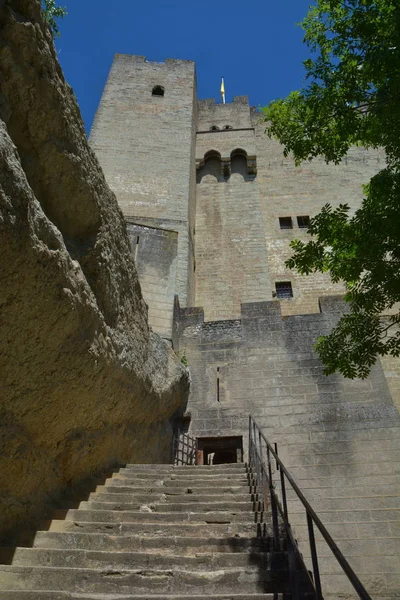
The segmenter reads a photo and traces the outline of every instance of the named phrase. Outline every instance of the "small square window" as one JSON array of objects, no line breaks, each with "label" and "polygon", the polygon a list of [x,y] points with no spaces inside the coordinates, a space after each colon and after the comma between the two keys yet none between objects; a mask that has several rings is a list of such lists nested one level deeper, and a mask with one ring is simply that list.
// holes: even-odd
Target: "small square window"
[{"label": "small square window", "polygon": [[290,217],[280,217],[279,219],[280,229],[292,229],[293,227],[292,218]]},{"label": "small square window", "polygon": [[297,223],[299,228],[308,228],[310,223],[310,217],[308,216],[297,216]]},{"label": "small square window", "polygon": [[158,96],[163,97],[165,92],[165,88],[159,85],[157,85],[153,87],[152,92],[152,96]]},{"label": "small square window", "polygon": [[293,297],[293,293],[292,286],[291,282],[277,282],[275,283],[276,293],[276,297],[280,299],[288,299]]}]

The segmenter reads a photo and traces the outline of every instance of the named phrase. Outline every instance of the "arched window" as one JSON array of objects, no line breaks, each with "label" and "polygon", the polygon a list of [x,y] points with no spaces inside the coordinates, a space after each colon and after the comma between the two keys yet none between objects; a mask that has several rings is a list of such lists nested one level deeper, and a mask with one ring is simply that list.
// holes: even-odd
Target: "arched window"
[{"label": "arched window", "polygon": [[204,163],[198,171],[197,176],[197,182],[200,183],[203,178],[207,177],[206,181],[223,181],[222,170],[221,156],[219,152],[214,150],[211,150],[205,154],[204,159]]},{"label": "arched window", "polygon": [[221,129],[218,126],[214,125],[210,127],[210,131],[218,131]]},{"label": "arched window", "polygon": [[247,154],[245,150],[238,148],[231,152],[231,175],[237,174],[242,175],[243,179],[247,179],[248,175]]},{"label": "arched window", "polygon": [[163,97],[165,92],[164,87],[160,86],[161,85],[157,85],[153,87],[152,92],[152,96],[159,96]]},{"label": "arched window", "polygon": [[230,125],[226,125],[222,128],[225,130],[231,130],[234,128]]}]

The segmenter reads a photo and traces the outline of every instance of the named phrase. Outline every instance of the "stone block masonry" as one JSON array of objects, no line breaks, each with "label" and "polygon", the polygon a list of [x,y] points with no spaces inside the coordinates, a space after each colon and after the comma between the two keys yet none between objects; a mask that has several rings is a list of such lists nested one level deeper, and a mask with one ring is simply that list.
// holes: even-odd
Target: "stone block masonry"
[{"label": "stone block masonry", "polygon": [[[224,105],[212,99],[196,101],[194,63],[168,60],[164,63],[151,63],[140,57],[116,55],[90,137],[127,221],[152,326],[187,357],[192,377],[190,433],[196,437],[242,436],[246,447],[248,413],[252,414],[272,442],[278,442],[280,453],[374,597],[392,596],[400,588],[398,550],[395,539],[398,495],[399,415],[394,403],[400,399],[400,361],[383,357],[365,381],[348,381],[339,376],[326,377],[313,349],[317,337],[329,332],[345,307],[338,297],[344,288],[331,282],[328,275],[314,274],[304,278],[284,266],[291,253],[290,240],[308,240],[307,223],[326,204],[348,204],[354,212],[363,200],[362,186],[386,164],[381,150],[353,148],[339,165],[327,164],[320,158],[297,167],[279,143],[266,137],[261,114],[250,107],[246,96],[238,96]],[[323,573],[330,593],[349,593],[334,566],[324,556]],[[304,525],[297,507],[290,497],[292,519],[300,540],[304,537]],[[152,97],[153,85],[164,86],[164,97]],[[137,235],[143,236],[143,252],[134,248]]]},{"label": "stone block masonry", "polygon": [[[360,206],[363,196],[362,186],[385,165],[385,157],[383,151],[375,149],[352,148],[340,165],[327,164],[321,157],[296,167],[292,158],[283,156],[282,147],[276,140],[270,139],[265,135],[265,125],[257,112],[252,111],[252,125],[254,126],[257,161],[257,183],[259,188],[260,210],[262,214],[269,275],[273,288],[276,281],[290,281],[293,289],[293,299],[282,302],[282,314],[297,314],[314,313],[318,311],[318,300],[321,296],[343,293],[343,286],[332,283],[329,276],[319,273],[303,276],[286,268],[285,263],[292,253],[289,244],[292,239],[308,240],[307,228],[300,228],[297,220],[298,216],[314,217],[326,203],[330,203],[334,208],[340,204],[348,204],[353,212]],[[280,229],[279,217],[290,217],[292,221],[292,229]]]},{"label": "stone block masonry", "polygon": [[132,252],[137,267],[144,299],[149,303],[149,321],[161,336],[171,340],[171,334],[177,265],[178,232],[165,229],[148,227],[127,222],[127,228]]},{"label": "stone block masonry", "polygon": [[[331,282],[328,275],[314,274],[304,278],[284,266],[291,253],[289,242],[296,238],[307,240],[307,228],[300,226],[297,217],[311,218],[328,202],[334,206],[348,202],[354,211],[361,202],[363,184],[383,166],[385,158],[379,150],[352,149],[339,166],[329,165],[318,159],[297,168],[290,157],[284,158],[280,144],[267,138],[260,114],[249,106],[247,96],[237,96],[228,104],[218,104],[213,99],[197,101],[194,62],[168,59],[163,63],[150,62],[141,56],[116,55],[108,79],[93,126],[90,139],[126,219],[131,223],[176,231],[178,250],[174,288],[182,306],[203,306],[206,321],[239,317],[241,302],[270,301],[276,292],[276,283],[286,283],[292,287],[293,298],[282,301],[283,315],[312,313],[318,311],[318,297],[344,292],[342,286]],[[159,289],[154,296],[147,294],[151,324],[158,333],[172,337],[158,315]],[[229,172],[232,154],[237,151],[245,153],[249,170]],[[210,152],[215,152],[214,171],[204,172],[205,159]],[[170,285],[161,292],[169,298],[168,313],[174,310]],[[281,229],[279,217],[288,217],[292,227]],[[156,85],[163,87],[164,96],[153,95],[152,91]],[[196,163],[199,176],[196,184]]]},{"label": "stone block masonry", "polygon": [[[336,321],[342,307],[339,298],[321,298],[322,313],[282,317],[279,301],[242,304],[240,319],[205,322],[202,310],[181,310],[179,349],[187,356],[192,378],[192,387],[188,409],[192,416],[189,433],[198,438],[207,437],[242,436],[246,452],[248,419],[250,412],[271,442],[277,442],[280,455],[343,551],[373,596],[389,596],[399,589],[400,542],[397,526],[400,514],[398,507],[400,492],[398,473],[400,457],[400,416],[393,402],[382,365],[378,362],[368,379],[361,381],[347,380],[338,375],[326,377],[313,349],[316,337],[328,332]],[[321,567],[329,592],[348,593],[345,582],[320,541],[322,549]],[[303,514],[289,491],[291,519],[299,541],[306,539]]]},{"label": "stone block masonry", "polygon": [[[195,181],[194,138],[196,126],[195,85],[194,62],[168,59],[165,63],[148,62],[144,57],[121,55],[116,54],[90,136],[90,142],[98,157],[103,168],[108,182],[115,194],[125,217],[140,224],[142,216],[148,220],[154,219],[154,227],[161,220],[171,229],[178,233],[178,256],[175,287],[183,305],[194,303],[193,258],[192,243],[195,213]],[[163,96],[151,94],[155,86],[161,86],[165,92]]]}]

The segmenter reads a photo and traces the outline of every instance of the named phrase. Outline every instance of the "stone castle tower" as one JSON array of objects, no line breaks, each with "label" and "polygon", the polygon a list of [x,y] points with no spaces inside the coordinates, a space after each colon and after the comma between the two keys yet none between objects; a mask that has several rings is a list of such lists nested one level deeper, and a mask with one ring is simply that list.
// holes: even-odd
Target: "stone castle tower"
[{"label": "stone castle tower", "polygon": [[[246,453],[247,419],[250,412],[271,441],[278,443],[279,451],[356,570],[370,588],[389,594],[400,587],[399,577],[391,576],[399,549],[396,545],[395,472],[399,454],[399,431],[400,371],[398,361],[387,358],[378,361],[367,381],[348,381],[338,375],[326,377],[312,348],[318,336],[329,331],[343,308],[339,296],[344,290],[320,274],[302,277],[284,267],[290,254],[289,241],[296,238],[307,239],[307,223],[326,204],[348,203],[355,209],[362,200],[362,185],[384,165],[384,155],[378,150],[353,149],[339,166],[326,165],[321,158],[296,168],[291,158],[284,158],[280,144],[266,137],[260,114],[251,108],[245,95],[226,104],[197,99],[194,62],[168,59],[165,63],[148,62],[141,56],[116,55],[93,126],[90,140],[125,217],[152,328],[186,356],[193,376],[187,430],[197,439],[200,458],[206,462],[210,456],[224,460]],[[341,577],[332,572],[332,591],[340,591]],[[305,523],[296,522],[299,538]]]}]

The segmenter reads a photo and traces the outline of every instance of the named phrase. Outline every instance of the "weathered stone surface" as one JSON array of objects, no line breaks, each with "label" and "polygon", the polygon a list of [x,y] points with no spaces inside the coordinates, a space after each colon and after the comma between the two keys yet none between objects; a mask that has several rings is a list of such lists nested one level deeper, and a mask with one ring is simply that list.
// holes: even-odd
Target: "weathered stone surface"
[{"label": "weathered stone surface", "polygon": [[[147,502],[147,511],[123,512],[117,510],[93,511],[83,502],[66,516],[59,511],[54,515],[48,531],[39,531],[31,541],[33,547],[6,548],[6,566],[0,564],[0,599],[2,591],[23,593],[29,590],[35,590],[45,595],[50,589],[57,599],[57,591],[76,593],[83,595],[97,594],[106,600],[112,600],[134,592],[136,596],[146,593],[148,598],[160,599],[160,595],[176,595],[177,600],[187,600],[186,594],[190,592],[204,595],[230,593],[237,600],[239,592],[246,593],[252,600],[255,592],[280,592],[287,589],[287,562],[285,552],[274,551],[271,542],[271,514],[263,505],[248,512],[226,511],[228,494],[215,486],[210,502],[210,512],[204,512],[199,505],[183,507],[184,513],[177,513],[174,508],[182,509],[175,495],[163,504],[174,509],[157,514],[159,503]],[[248,505],[252,504],[254,481],[251,473],[243,463],[235,468],[237,475],[248,479],[247,494]],[[173,481],[174,471],[180,471],[180,467],[162,468],[162,487],[169,481]],[[224,475],[225,469],[211,466],[206,469],[209,474]],[[105,490],[98,489],[95,494],[96,501],[101,501]],[[201,479],[205,469],[198,468],[197,477]],[[181,497],[187,493],[182,488]],[[150,465],[148,471],[156,470]]]},{"label": "weathered stone surface", "polygon": [[26,523],[43,509],[49,500],[64,489],[114,464],[125,462],[165,462],[169,460],[171,436],[171,418],[184,407],[188,389],[188,376],[167,344],[150,331],[147,321],[147,308],[142,297],[123,218],[113,194],[108,187],[96,158],[88,145],[76,100],[60,69],[51,37],[41,17],[39,0],[8,0],[0,3],[0,379],[0,532]]}]

